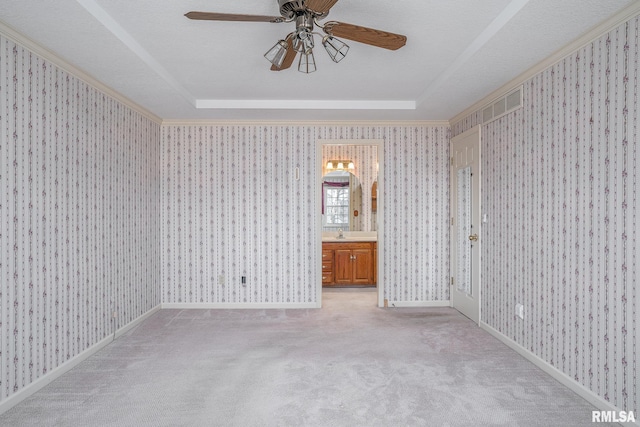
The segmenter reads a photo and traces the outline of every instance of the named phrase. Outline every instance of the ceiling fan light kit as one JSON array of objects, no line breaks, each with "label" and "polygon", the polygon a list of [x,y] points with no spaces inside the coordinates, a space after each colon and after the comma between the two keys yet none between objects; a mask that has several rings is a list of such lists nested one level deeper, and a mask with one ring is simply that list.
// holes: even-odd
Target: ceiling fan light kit
[{"label": "ceiling fan light kit", "polygon": [[264,57],[275,66],[279,68],[282,67],[287,51],[288,47],[288,43],[284,40],[280,40],[266,53],[265,53]]},{"label": "ceiling fan light kit", "polygon": [[314,46],[314,42],[312,32],[305,30],[303,30],[295,35],[294,42],[294,48],[297,52],[302,53],[307,53],[311,52]]},{"label": "ceiling fan light kit", "polygon": [[[291,66],[296,55],[300,54],[298,70],[304,73],[310,73],[316,71],[315,58],[313,52],[314,44],[313,35],[319,35],[322,39],[322,44],[332,60],[337,63],[346,57],[349,46],[335,36],[377,47],[393,50],[397,50],[406,44],[406,36],[388,32],[335,21],[330,21],[323,25],[318,22],[327,17],[331,8],[336,4],[338,0],[278,0],[280,17],[256,15],[230,14],[207,12],[188,12],[185,16],[190,19],[197,20],[260,22],[278,23],[295,21],[296,28],[283,39],[279,41],[263,55],[272,64],[271,71],[278,71],[286,69]],[[325,34],[314,32],[314,26],[320,27]]]},{"label": "ceiling fan light kit", "polygon": [[316,67],[314,55],[312,49],[307,52],[301,52],[298,67],[298,71],[308,74],[316,71]]},{"label": "ceiling fan light kit", "polygon": [[325,35],[322,40],[322,43],[325,49],[333,61],[337,63],[341,61],[346,55],[349,49],[349,46],[337,38],[330,35]]}]

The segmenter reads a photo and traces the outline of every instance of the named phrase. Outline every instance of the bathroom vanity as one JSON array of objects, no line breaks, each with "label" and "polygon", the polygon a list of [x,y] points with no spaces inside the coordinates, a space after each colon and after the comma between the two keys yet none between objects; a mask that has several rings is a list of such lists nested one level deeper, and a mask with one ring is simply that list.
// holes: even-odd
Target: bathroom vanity
[{"label": "bathroom vanity", "polygon": [[377,282],[377,241],[372,241],[354,240],[346,239],[339,241],[333,237],[333,240],[323,239],[322,248],[322,284],[327,287],[336,286],[375,286]]},{"label": "bathroom vanity", "polygon": [[[345,147],[341,145],[334,147],[323,146],[323,162],[327,167],[323,168],[321,213],[322,217],[322,287],[361,286],[377,286],[377,180],[378,170],[377,153],[380,148],[378,145]],[[354,168],[350,171],[339,167],[335,170],[335,164],[349,164],[345,161],[330,161],[331,158],[338,159],[356,159]]]}]

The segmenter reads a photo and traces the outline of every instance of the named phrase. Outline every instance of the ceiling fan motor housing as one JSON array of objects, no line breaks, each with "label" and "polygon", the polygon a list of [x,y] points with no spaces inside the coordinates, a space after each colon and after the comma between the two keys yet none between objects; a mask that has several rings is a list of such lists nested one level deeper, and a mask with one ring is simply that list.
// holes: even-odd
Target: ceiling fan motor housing
[{"label": "ceiling fan motor housing", "polygon": [[306,9],[305,4],[305,0],[278,0],[280,11],[280,15],[286,19],[293,19],[297,15],[304,12]]}]

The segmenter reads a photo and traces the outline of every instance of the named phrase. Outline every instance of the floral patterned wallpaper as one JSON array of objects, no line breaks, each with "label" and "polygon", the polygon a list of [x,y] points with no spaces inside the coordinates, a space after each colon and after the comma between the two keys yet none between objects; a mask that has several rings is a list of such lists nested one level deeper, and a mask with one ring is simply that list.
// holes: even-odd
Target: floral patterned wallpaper
[{"label": "floral patterned wallpaper", "polygon": [[[385,239],[384,262],[385,297],[392,301],[448,301],[448,151],[449,131],[447,126],[200,126],[171,125],[162,127],[162,237],[162,303],[268,304],[273,303],[317,304],[317,280],[320,270],[319,243],[314,237],[320,226],[320,184],[317,173],[316,144],[319,139],[385,139]],[[300,180],[295,179],[295,167],[300,169]],[[246,284],[241,283],[241,276],[246,276]]]},{"label": "floral patterned wallpaper", "polygon": [[[489,219],[482,229],[483,321],[622,410],[640,412],[640,390],[637,384],[640,337],[640,300],[638,260],[638,234],[639,120],[638,91],[640,18],[636,17],[524,83],[524,108],[483,126],[483,186],[482,209]],[[480,118],[472,117],[452,129],[457,134],[473,126]],[[516,318],[514,310],[517,302],[525,305],[525,321]]]},{"label": "floral patterned wallpaper", "polygon": [[89,348],[159,304],[160,297],[158,213],[159,185],[157,160],[160,125],[147,119],[0,35],[0,402]]}]

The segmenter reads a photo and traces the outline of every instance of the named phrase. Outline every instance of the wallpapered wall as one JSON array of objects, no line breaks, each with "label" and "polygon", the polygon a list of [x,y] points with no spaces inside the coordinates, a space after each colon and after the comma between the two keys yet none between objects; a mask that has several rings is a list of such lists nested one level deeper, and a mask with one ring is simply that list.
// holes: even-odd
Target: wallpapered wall
[{"label": "wallpapered wall", "polygon": [[376,231],[375,222],[377,218],[375,214],[372,210],[371,191],[373,183],[377,180],[378,165],[377,146],[365,145],[325,145],[322,149],[322,174],[324,174],[332,171],[324,168],[329,160],[353,160],[354,166],[353,174],[358,180],[362,188],[362,206],[360,210],[359,220],[360,228],[358,231]]},{"label": "wallpapered wall", "polygon": [[[167,126],[161,127],[0,36],[0,325],[0,401],[19,390],[162,302],[277,303],[315,303],[318,245],[310,239],[320,224],[315,145],[318,139],[385,139],[385,242],[384,263],[385,297],[392,301],[448,301],[448,127],[439,126]],[[621,408],[640,412],[637,378],[639,305],[637,256],[638,98],[638,22],[636,18],[525,83],[525,107],[483,127],[483,210],[490,220],[483,228],[483,321]],[[477,115],[454,126],[455,135],[479,122]],[[514,318],[514,305],[525,304],[525,321]],[[294,180],[294,167],[300,167],[300,180]],[[246,287],[239,283],[240,275],[247,275]]]},{"label": "wallpapered wall", "polygon": [[[384,263],[385,297],[392,301],[448,301],[448,151],[449,131],[447,126],[388,127],[382,126],[173,126],[162,127],[162,237],[162,303],[317,303],[316,292],[320,268],[319,243],[314,237],[321,226],[320,189],[316,144],[319,139],[385,139],[385,234]],[[300,181],[294,179],[294,167],[300,167]],[[246,286],[240,283],[240,276],[247,276]]]},{"label": "wallpapered wall", "polygon": [[157,169],[159,126],[5,38],[0,36],[0,243],[0,401],[6,398],[90,347],[160,303],[158,214],[156,208],[159,199]]},{"label": "wallpapered wall", "polygon": [[[638,120],[640,113],[638,105],[639,41],[640,19],[637,17],[524,83],[524,108],[483,127],[483,210],[490,220],[482,228],[483,321],[623,410],[640,412],[640,390],[637,383],[640,337],[640,300],[638,260],[638,201],[639,185]],[[477,115],[453,129],[458,133],[478,123]],[[524,322],[513,315],[516,302],[525,304]]]},{"label": "wallpapered wall", "polygon": [[[448,126],[401,127],[305,126],[164,126],[156,124],[7,39],[0,36],[0,192],[0,402],[163,302],[316,303],[315,280],[319,270],[319,246],[310,238],[321,224],[315,143],[319,139],[385,139],[387,183],[385,278],[390,301],[447,301]],[[294,167],[300,167],[300,180],[294,180]],[[240,285],[239,276],[247,275],[247,286]]]}]

